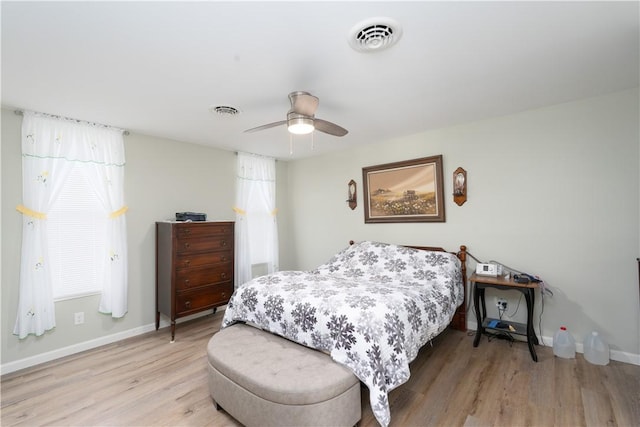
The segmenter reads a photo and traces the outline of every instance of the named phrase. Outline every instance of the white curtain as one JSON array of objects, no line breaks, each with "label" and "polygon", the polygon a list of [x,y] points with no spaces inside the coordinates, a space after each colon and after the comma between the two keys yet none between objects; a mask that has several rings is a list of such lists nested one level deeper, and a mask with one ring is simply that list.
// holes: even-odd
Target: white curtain
[{"label": "white curtain", "polygon": [[107,245],[106,249],[107,265],[103,279],[99,311],[103,313],[109,313],[116,318],[123,317],[127,311],[127,294],[128,290],[127,271],[126,218],[124,214],[127,209],[124,203],[124,166],[124,155],[121,163],[111,163],[110,159],[112,155],[120,152],[124,153],[122,133],[111,132],[111,138],[102,138],[101,148],[103,152],[100,157],[105,159],[105,163],[90,163],[88,178],[90,183],[110,220],[107,223],[106,237]]},{"label": "white curtain", "polygon": [[241,285],[252,278],[252,264],[266,264],[268,273],[278,272],[278,250],[276,192],[276,176],[275,159],[263,157],[245,153],[238,153],[237,164],[236,197],[236,205],[234,209],[236,213],[235,262],[236,285]]},{"label": "white curtain", "polygon": [[22,339],[30,334],[39,335],[55,327],[55,314],[52,293],[52,280],[48,257],[46,214],[56,199],[75,161],[94,165],[100,172],[91,173],[90,181],[105,206],[105,211],[112,220],[108,248],[105,248],[105,256],[110,258],[111,270],[106,276],[100,311],[111,312],[114,317],[121,317],[126,311],[127,276],[126,255],[126,225],[123,213],[127,210],[123,203],[124,143],[121,130],[38,113],[25,111],[22,126],[23,204],[16,208],[23,214],[23,237],[21,253],[20,286],[17,317],[13,333]]}]

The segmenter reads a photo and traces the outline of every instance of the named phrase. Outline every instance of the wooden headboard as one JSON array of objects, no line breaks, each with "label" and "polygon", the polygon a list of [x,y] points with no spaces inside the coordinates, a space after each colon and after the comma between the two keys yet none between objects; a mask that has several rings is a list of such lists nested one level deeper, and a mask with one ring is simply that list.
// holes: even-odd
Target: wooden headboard
[{"label": "wooden headboard", "polygon": [[[465,245],[461,245],[459,252],[450,252],[459,258],[461,262],[461,270],[464,293],[464,300],[461,306],[458,307],[450,324],[450,326],[454,329],[466,332],[466,312],[467,290],[467,281],[466,262],[467,256],[466,249],[467,249]],[[416,249],[423,250],[445,252],[449,252],[441,247],[406,245],[402,245]],[[349,244],[352,245],[356,242],[350,240]]]}]

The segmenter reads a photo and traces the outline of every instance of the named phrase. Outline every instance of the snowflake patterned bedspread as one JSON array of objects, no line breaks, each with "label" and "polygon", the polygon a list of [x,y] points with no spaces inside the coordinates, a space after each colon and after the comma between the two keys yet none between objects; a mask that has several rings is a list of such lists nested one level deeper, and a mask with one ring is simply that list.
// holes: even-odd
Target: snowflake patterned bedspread
[{"label": "snowflake patterned bedspread", "polygon": [[409,363],[414,360],[422,346],[446,328],[464,297],[460,260],[451,253],[418,250],[401,246],[374,242],[362,242],[350,246],[336,255],[328,262],[311,271],[284,271],[254,279],[238,287],[228,303],[222,323],[223,328],[239,321],[252,322],[264,329],[309,347],[325,351],[336,361],[348,367],[369,388],[372,411],[381,425],[386,427],[391,420],[387,393],[410,379]]}]

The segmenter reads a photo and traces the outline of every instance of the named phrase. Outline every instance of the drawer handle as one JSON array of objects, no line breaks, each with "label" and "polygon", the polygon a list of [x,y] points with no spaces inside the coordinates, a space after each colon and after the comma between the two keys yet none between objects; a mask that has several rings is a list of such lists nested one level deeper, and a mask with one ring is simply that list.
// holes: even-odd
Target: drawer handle
[{"label": "drawer handle", "polygon": [[222,272],[221,274],[221,278],[224,278],[222,279],[226,278],[226,273]]},{"label": "drawer handle", "polygon": [[221,240],[221,246],[225,247],[227,246],[227,242],[223,240],[222,242]]},{"label": "drawer handle", "polygon": [[189,244],[188,242],[184,244],[184,246],[187,250],[190,246],[190,242]]},{"label": "drawer handle", "polygon": [[184,265],[188,267],[190,264],[190,260],[185,260],[184,263]]},{"label": "drawer handle", "polygon": [[190,282],[190,281],[189,279],[185,279],[184,281],[185,285],[186,285],[188,286]]},{"label": "drawer handle", "polygon": [[191,301],[185,301],[185,307],[187,308],[191,308]]},{"label": "drawer handle", "polygon": [[226,256],[222,256],[221,259],[221,261],[226,262],[227,260]]},{"label": "drawer handle", "polygon": [[184,230],[185,235],[186,234],[190,234],[191,230],[188,228]]},{"label": "drawer handle", "polygon": [[226,298],[227,295],[226,292],[224,292],[220,295],[222,295],[222,298]]}]

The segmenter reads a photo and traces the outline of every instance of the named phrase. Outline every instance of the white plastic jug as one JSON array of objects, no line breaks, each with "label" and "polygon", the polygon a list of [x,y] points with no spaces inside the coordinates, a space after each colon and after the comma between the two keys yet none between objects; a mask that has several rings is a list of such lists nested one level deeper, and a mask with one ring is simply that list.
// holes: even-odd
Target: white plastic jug
[{"label": "white plastic jug", "polygon": [[567,330],[565,326],[563,326],[554,334],[553,343],[553,351],[554,355],[559,357],[568,359],[575,358],[576,347],[574,338]]},{"label": "white plastic jug", "polygon": [[599,335],[596,331],[586,335],[584,341],[584,357],[589,362],[596,365],[607,365],[609,362],[609,346]]}]

